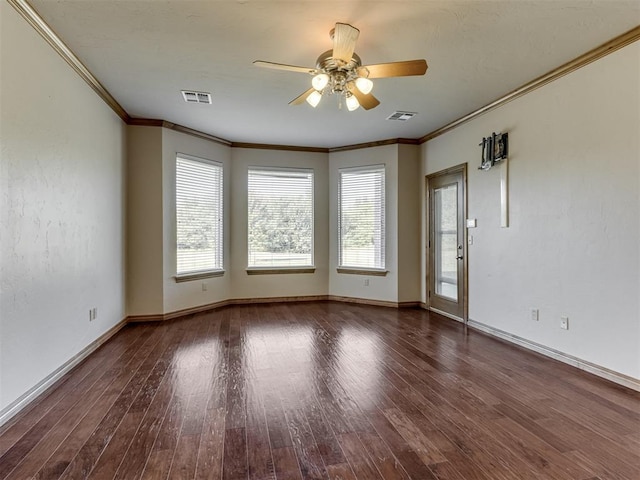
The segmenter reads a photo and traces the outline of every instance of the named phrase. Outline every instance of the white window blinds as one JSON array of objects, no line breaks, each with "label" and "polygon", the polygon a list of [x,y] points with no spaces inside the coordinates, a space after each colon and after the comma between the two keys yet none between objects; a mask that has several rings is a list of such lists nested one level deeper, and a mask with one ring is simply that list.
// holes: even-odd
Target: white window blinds
[{"label": "white window blinds", "polygon": [[385,269],[385,165],[375,166],[339,169],[339,213],[338,217],[339,245],[339,266],[346,267]]},{"label": "white window blinds", "polygon": [[180,154],[176,157],[176,193],[177,275],[181,275],[223,269],[223,168],[219,163]]},{"label": "white window blinds", "polygon": [[313,170],[302,170],[249,168],[248,175],[248,267],[292,267],[313,266]]}]

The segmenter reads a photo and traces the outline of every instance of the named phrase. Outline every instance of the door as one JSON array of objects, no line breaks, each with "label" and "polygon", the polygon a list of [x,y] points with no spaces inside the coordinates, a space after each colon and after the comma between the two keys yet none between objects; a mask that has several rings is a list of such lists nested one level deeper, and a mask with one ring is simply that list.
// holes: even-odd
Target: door
[{"label": "door", "polygon": [[466,238],[464,224],[466,200],[465,196],[466,166],[461,166],[428,176],[427,179],[429,227],[428,244],[428,301],[430,309],[461,321],[466,321],[467,315],[466,268]]}]

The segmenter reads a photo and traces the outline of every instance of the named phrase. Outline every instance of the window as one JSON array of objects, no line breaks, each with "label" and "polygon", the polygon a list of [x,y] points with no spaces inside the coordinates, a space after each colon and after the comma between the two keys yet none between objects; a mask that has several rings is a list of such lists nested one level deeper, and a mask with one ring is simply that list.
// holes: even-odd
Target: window
[{"label": "window", "polygon": [[313,171],[307,170],[249,168],[248,175],[248,264],[249,268],[309,267],[313,266]]},{"label": "window", "polygon": [[220,163],[193,157],[178,153],[176,160],[176,211],[177,277],[220,270],[223,268],[223,169]]},{"label": "window", "polygon": [[385,165],[353,168],[347,168],[339,170],[339,200],[338,204],[339,260],[339,267],[373,269],[381,270],[385,268]]}]

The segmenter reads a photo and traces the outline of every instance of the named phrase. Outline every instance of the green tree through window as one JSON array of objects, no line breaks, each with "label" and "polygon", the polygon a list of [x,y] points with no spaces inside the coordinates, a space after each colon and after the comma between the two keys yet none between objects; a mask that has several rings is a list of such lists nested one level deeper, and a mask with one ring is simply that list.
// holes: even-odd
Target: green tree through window
[{"label": "green tree through window", "polygon": [[313,172],[308,170],[258,169],[251,168],[248,175],[248,267],[309,266],[313,266]]}]

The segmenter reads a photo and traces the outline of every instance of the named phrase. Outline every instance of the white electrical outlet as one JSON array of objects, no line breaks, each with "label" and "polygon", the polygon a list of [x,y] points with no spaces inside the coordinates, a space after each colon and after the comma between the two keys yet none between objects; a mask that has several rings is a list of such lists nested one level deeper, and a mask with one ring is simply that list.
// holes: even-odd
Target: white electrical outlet
[{"label": "white electrical outlet", "polygon": [[535,321],[539,321],[539,310],[537,309],[531,309],[531,320]]},{"label": "white electrical outlet", "polygon": [[364,286],[368,286],[370,285],[370,281],[367,277],[367,279],[364,279]]},{"label": "white electrical outlet", "polygon": [[570,318],[562,316],[564,317],[560,317],[560,328],[566,330],[570,329],[569,328],[569,319]]}]

